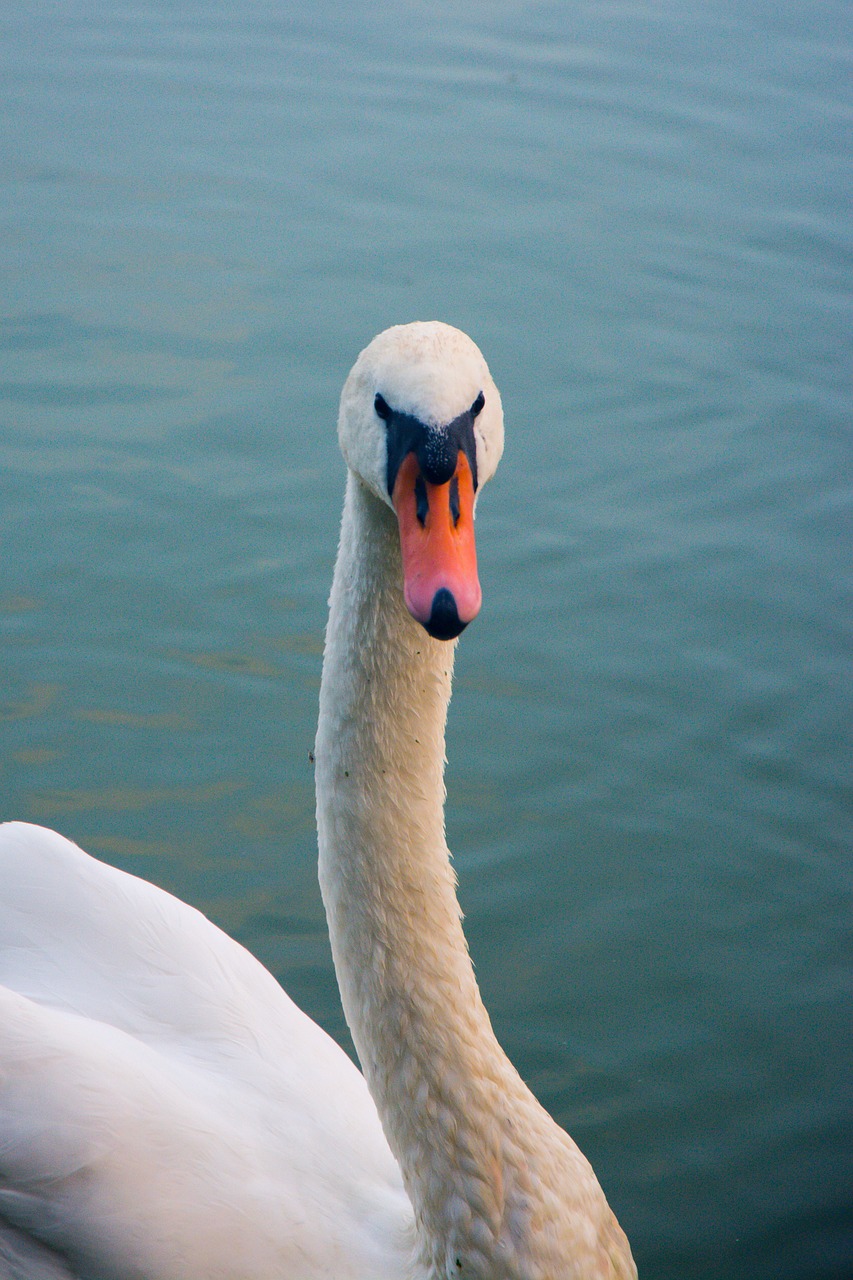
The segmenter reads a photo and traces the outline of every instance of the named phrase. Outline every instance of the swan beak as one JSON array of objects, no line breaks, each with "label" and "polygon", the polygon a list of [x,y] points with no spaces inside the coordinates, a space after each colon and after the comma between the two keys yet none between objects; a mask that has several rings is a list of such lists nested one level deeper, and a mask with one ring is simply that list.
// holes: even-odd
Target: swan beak
[{"label": "swan beak", "polygon": [[474,531],[474,485],[470,464],[465,452],[459,451],[455,472],[447,483],[435,484],[425,479],[414,451],[408,454],[400,465],[393,490],[392,499],[399,523],[406,606],[414,618],[436,639],[448,640],[456,637],[479,611],[482,597],[477,571]]}]

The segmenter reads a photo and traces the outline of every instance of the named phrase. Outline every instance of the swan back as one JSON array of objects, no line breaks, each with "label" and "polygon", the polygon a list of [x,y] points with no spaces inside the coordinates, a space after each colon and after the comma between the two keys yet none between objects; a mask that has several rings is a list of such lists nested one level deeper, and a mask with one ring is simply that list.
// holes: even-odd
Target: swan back
[{"label": "swan back", "polygon": [[398,1273],[410,1250],[411,1211],[362,1076],[334,1042],[296,1007],[264,967],[199,913],[150,884],[97,861],[56,833],[14,822],[0,826],[0,1062],[0,1219],[11,1233],[5,1247],[57,1250],[76,1274],[170,1280],[280,1280],[283,1275],[368,1277]]}]

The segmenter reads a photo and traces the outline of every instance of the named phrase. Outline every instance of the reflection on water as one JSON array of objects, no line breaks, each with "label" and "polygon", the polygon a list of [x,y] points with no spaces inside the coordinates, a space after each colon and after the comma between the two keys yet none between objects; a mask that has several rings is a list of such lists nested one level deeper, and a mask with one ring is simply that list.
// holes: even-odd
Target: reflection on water
[{"label": "reflection on water", "polygon": [[102,724],[117,725],[129,728],[136,728],[160,730],[178,729],[190,726],[187,717],[177,712],[170,712],[142,714],[102,708],[100,709],[80,709],[76,714],[83,719]]},{"label": "reflection on water", "polygon": [[14,721],[42,716],[56,701],[60,686],[35,684],[27,687],[19,701],[0,706],[0,720]]},{"label": "reflection on water", "polygon": [[237,673],[252,676],[272,677],[282,675],[281,671],[254,655],[235,653],[206,653],[184,654],[172,653],[172,657],[184,658],[195,665],[214,671]]},{"label": "reflection on water", "polygon": [[536,1091],[592,1158],[646,1274],[662,1280],[813,1280],[849,1274],[848,1142],[850,747],[849,578],[850,10],[842,3],[527,4],[416,8],[320,3],[301,14],[255,1],[139,7],[119,3],[8,18],[3,46],[4,222],[0,467],[2,474],[0,761],[4,814],[51,823],[89,848],[198,904],[255,951],[311,1013],[346,1043],[316,883],[311,760],[323,633],[344,476],[334,437],[337,390],[358,349],[388,322],[435,316],[467,328],[483,347],[505,398],[508,454],[477,510],[484,612],[461,640],[449,733],[448,826],[476,968],[499,1036]]},{"label": "reflection on water", "polygon": [[178,804],[190,806],[205,805],[229,796],[246,784],[236,781],[224,780],[196,788],[180,787],[154,789],[126,788],[106,788],[90,791],[77,790],[40,792],[35,803],[41,810],[41,817],[61,812],[76,813],[92,810],[121,812],[146,809],[167,804]]}]

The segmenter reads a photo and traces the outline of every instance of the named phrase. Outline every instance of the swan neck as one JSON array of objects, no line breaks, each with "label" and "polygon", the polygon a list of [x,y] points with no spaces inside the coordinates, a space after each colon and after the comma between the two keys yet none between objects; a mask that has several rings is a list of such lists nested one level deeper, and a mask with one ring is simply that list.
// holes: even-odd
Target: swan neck
[{"label": "swan neck", "polygon": [[330,604],[316,753],[320,878],[344,1008],[363,1069],[423,1232],[432,1238],[427,1252],[445,1254],[449,1203],[466,1194],[459,1162],[460,1141],[469,1164],[494,1165],[493,1137],[483,1115],[494,1102],[481,1096],[500,1080],[505,1095],[518,1080],[497,1044],[477,987],[464,936],[444,831],[444,737],[455,645],[434,640],[409,616],[402,601],[399,538],[393,513],[350,474]]},{"label": "swan neck", "polygon": [[350,473],[330,603],[316,751],[317,807],[321,885],[344,1009],[363,1070],[413,1206],[417,1236],[414,1274],[466,1280],[538,1280],[637,1277],[630,1251],[590,1167],[573,1142],[542,1109],[501,1051],[483,1006],[466,945],[444,831],[444,736],[455,645],[431,639],[407,612],[403,600],[399,536],[393,512]]}]

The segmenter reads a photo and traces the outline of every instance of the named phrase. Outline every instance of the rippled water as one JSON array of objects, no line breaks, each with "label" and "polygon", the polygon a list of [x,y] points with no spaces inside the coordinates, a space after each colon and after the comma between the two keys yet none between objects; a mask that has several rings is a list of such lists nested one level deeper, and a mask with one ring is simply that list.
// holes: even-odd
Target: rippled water
[{"label": "rippled water", "polygon": [[11,1],[1,17],[3,315],[0,420],[2,487],[0,770],[3,814],[44,822],[196,903],[259,954],[309,1012],[345,1041],[315,875],[311,744],[343,473],[334,438],[337,391],[356,353],[380,327],[433,316],[465,327],[482,346],[505,397],[509,447],[477,519],[486,607],[460,645],[449,739],[448,821],[477,969],[499,1036],[534,1089],[589,1154],[649,1279],[846,1277],[853,1265],[850,1201],[850,633],[851,7],[841,2],[522,3],[276,4],[253,0],[33,5]]}]

